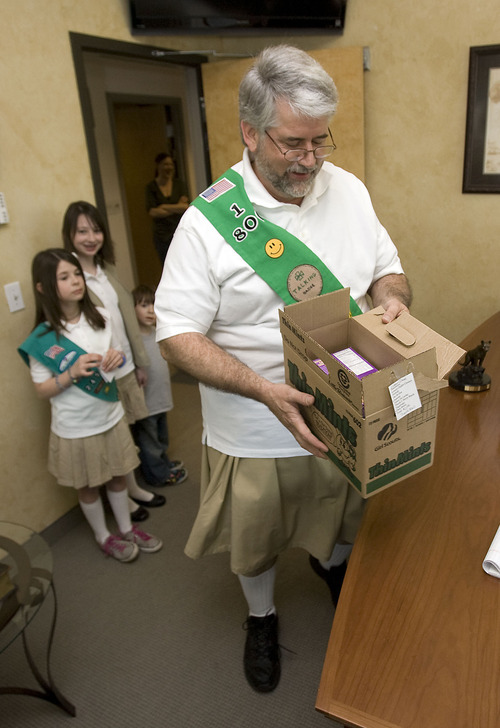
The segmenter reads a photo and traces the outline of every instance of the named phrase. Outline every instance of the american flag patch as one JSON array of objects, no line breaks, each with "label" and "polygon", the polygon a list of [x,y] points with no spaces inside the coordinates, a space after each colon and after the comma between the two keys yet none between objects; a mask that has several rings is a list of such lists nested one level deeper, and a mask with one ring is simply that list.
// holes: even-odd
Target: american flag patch
[{"label": "american flag patch", "polygon": [[235,186],[231,181],[226,178],[223,178],[217,182],[200,194],[200,196],[208,202],[211,202],[227,191],[235,187]]},{"label": "american flag patch", "polygon": [[44,356],[45,356],[51,359],[55,359],[58,355],[64,351],[65,350],[61,347],[57,345],[52,345],[48,350],[44,352]]}]

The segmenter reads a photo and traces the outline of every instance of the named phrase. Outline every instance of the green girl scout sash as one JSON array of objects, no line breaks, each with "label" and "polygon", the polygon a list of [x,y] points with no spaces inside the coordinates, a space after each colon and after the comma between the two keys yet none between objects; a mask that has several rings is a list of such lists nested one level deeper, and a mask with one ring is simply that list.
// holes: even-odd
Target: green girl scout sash
[{"label": "green girl scout sash", "polygon": [[[29,355],[44,365],[56,374],[60,374],[70,367],[73,362],[80,356],[87,353],[76,344],[60,334],[58,335],[51,329],[47,323],[41,323],[21,345],[17,350],[25,362],[29,367]],[[118,401],[118,392],[115,380],[108,382],[101,375],[96,368],[91,375],[82,378],[74,385],[90,395],[109,402]]]},{"label": "green girl scout sash", "polygon": [[[258,216],[246,193],[241,175],[230,168],[214,184],[199,195],[191,204],[197,207],[217,229],[228,243],[283,300],[288,304],[343,288],[343,286],[317,255],[296,237],[281,227]],[[350,315],[354,316],[363,312],[351,296],[350,301]]]}]

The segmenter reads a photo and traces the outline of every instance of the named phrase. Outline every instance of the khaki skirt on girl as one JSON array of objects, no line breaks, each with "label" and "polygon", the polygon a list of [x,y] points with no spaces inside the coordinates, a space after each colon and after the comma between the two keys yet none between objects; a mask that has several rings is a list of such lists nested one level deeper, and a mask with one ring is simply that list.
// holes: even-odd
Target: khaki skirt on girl
[{"label": "khaki skirt on girl", "polygon": [[87,486],[96,487],[104,484],[116,476],[125,476],[139,465],[139,458],[126,419],[122,418],[116,425],[106,432],[88,437],[72,439],[60,438],[51,431],[49,443],[48,470],[57,480],[60,485],[73,487],[77,489]]}]

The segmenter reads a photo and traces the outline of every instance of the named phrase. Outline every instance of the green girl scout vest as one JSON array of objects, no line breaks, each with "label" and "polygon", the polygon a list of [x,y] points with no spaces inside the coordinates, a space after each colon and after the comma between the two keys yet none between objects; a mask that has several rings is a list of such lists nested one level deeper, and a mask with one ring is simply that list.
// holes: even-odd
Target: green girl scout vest
[{"label": "green girl scout vest", "polygon": [[[44,365],[56,374],[62,374],[80,356],[87,353],[79,346],[62,335],[58,335],[51,329],[47,323],[42,323],[31,333],[17,350],[25,362],[29,367],[29,355]],[[91,375],[82,378],[74,384],[87,394],[109,402],[114,402],[119,400],[116,380],[106,381],[96,367]]]}]

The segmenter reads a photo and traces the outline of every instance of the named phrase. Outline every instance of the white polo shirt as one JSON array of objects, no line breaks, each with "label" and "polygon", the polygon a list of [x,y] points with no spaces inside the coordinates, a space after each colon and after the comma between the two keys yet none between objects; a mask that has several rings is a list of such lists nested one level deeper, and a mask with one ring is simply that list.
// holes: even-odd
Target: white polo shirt
[{"label": "white polo shirt", "polygon": [[[232,248],[198,209],[191,206],[181,219],[170,248],[156,296],[157,341],[188,332],[196,332],[206,335],[219,346],[245,363],[253,370],[273,382],[284,382],[284,361],[278,311],[284,307],[283,301]],[[259,215],[287,229],[314,251],[345,287],[350,287],[352,296],[364,312],[369,309],[366,293],[374,281],[388,274],[399,274],[403,272],[396,248],[375,214],[367,189],[355,176],[329,163],[324,163],[311,190],[300,206],[279,202],[268,193],[254,173],[246,149],[243,160],[232,168],[243,176],[247,193]],[[200,385],[204,426],[203,441],[222,452],[239,457],[287,457],[310,454],[301,448],[291,434],[264,405],[256,401]]]}]

